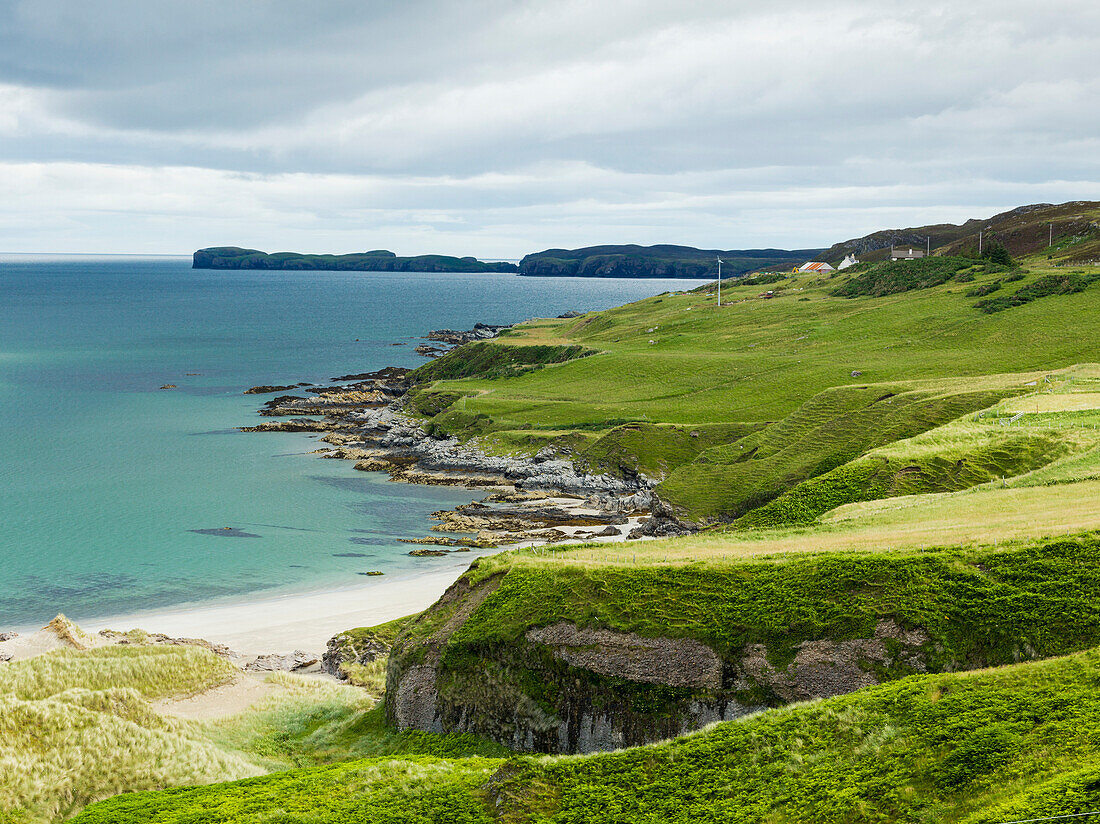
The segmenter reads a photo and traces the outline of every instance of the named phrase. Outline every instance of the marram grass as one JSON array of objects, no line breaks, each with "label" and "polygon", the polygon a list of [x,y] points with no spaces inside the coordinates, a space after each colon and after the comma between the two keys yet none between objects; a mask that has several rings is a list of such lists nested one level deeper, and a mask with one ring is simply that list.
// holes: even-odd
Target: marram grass
[{"label": "marram grass", "polygon": [[195,693],[223,683],[233,676],[234,668],[209,651],[194,647],[136,647],[122,646],[86,651],[60,650],[0,667],[0,816],[8,815],[12,821],[53,821],[72,814],[90,802],[130,790],[203,783],[257,774],[258,768],[239,755],[224,751],[205,738],[194,724],[164,718],[153,711],[148,698]]},{"label": "marram grass", "polygon": [[385,822],[611,822],[657,824],[716,822],[897,822],[990,824],[1017,818],[1082,812],[1100,807],[1100,650],[1062,658],[977,672],[914,676],[835,698],[769,711],[660,744],[592,756],[441,759],[423,757],[366,759],[337,766],[290,771],[234,783],[123,796],[92,806],[74,820],[80,824],[221,824],[276,821],[285,824],[381,824]]}]

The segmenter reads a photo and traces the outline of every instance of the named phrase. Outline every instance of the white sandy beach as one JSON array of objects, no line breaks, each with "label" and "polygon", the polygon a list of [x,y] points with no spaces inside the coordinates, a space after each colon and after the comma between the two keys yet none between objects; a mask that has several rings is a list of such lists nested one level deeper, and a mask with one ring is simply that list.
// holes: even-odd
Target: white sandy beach
[{"label": "white sandy beach", "polygon": [[102,629],[127,630],[135,627],[176,637],[193,637],[226,644],[235,652],[250,655],[278,652],[283,653],[298,649],[318,654],[325,650],[327,640],[340,631],[361,626],[370,626],[420,611],[433,603],[468,566],[469,557],[443,568],[410,575],[370,579],[357,586],[324,591],[268,597],[261,595],[236,603],[194,606],[160,611],[147,611],[79,622],[84,631],[97,632]]}]

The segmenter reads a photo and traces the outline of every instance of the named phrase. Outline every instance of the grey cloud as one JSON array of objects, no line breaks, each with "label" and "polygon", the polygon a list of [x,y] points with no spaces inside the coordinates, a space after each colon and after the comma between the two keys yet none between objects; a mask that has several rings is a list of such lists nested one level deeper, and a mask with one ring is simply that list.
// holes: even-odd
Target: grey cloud
[{"label": "grey cloud", "polygon": [[[239,233],[250,215],[281,232],[335,242],[326,224],[360,228],[364,248],[389,232],[427,243],[433,232],[452,245],[460,237],[512,246],[573,238],[722,243],[718,234],[735,229],[748,245],[823,243],[835,223],[887,207],[915,211],[1011,206],[1037,194],[1097,197],[1100,70],[1100,8],[1087,0],[1053,0],[1042,6],[1011,0],[959,4],[856,0],[752,4],[658,0],[410,2],[215,2],[16,0],[0,5],[0,165],[41,164],[67,170],[58,179],[93,172],[121,214],[135,214],[150,203],[132,184],[177,187],[181,207],[171,214],[209,238],[212,210]],[[111,225],[103,199],[66,207],[66,228]],[[242,204],[236,212],[220,210],[175,167],[204,170],[191,176]],[[0,208],[0,241],[27,231],[27,222]],[[158,228],[167,244],[192,236]]]}]

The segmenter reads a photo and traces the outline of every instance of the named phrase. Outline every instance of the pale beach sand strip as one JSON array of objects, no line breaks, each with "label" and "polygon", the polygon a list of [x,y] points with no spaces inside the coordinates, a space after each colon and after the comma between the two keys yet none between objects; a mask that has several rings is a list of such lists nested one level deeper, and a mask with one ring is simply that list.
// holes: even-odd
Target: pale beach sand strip
[{"label": "pale beach sand strip", "polygon": [[146,611],[78,622],[87,632],[97,632],[101,629],[127,630],[135,627],[176,637],[195,637],[226,644],[235,651],[247,655],[290,651],[297,649],[319,654],[324,651],[329,638],[346,629],[377,624],[421,611],[437,600],[468,566],[467,558],[463,563],[448,564],[445,568],[407,575],[373,579],[353,587],[271,597],[260,595],[234,603],[203,605],[158,611]]}]

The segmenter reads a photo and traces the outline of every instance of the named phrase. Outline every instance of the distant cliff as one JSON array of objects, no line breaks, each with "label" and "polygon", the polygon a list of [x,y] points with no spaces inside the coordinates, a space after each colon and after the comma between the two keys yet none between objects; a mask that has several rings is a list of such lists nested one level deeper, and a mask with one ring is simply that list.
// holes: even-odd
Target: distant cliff
[{"label": "distant cliff", "polygon": [[388,250],[375,250],[362,253],[339,255],[315,255],[290,252],[267,253],[257,250],[234,247],[213,247],[197,250],[193,257],[193,268],[202,269],[320,270],[426,272],[480,273],[487,272],[514,273],[519,270],[515,264],[500,262],[484,262],[472,257],[457,257],[441,255],[425,255],[410,257],[399,257]]},{"label": "distant cliff", "polygon": [[819,253],[821,249],[784,250],[776,249],[724,250],[705,250],[692,247],[669,245],[641,246],[631,244],[587,247],[573,250],[552,249],[524,256],[519,266],[520,275],[532,276],[614,277],[637,278],[710,278],[716,275],[716,259],[721,256],[724,275],[734,276],[769,267],[784,269],[805,263]]}]

